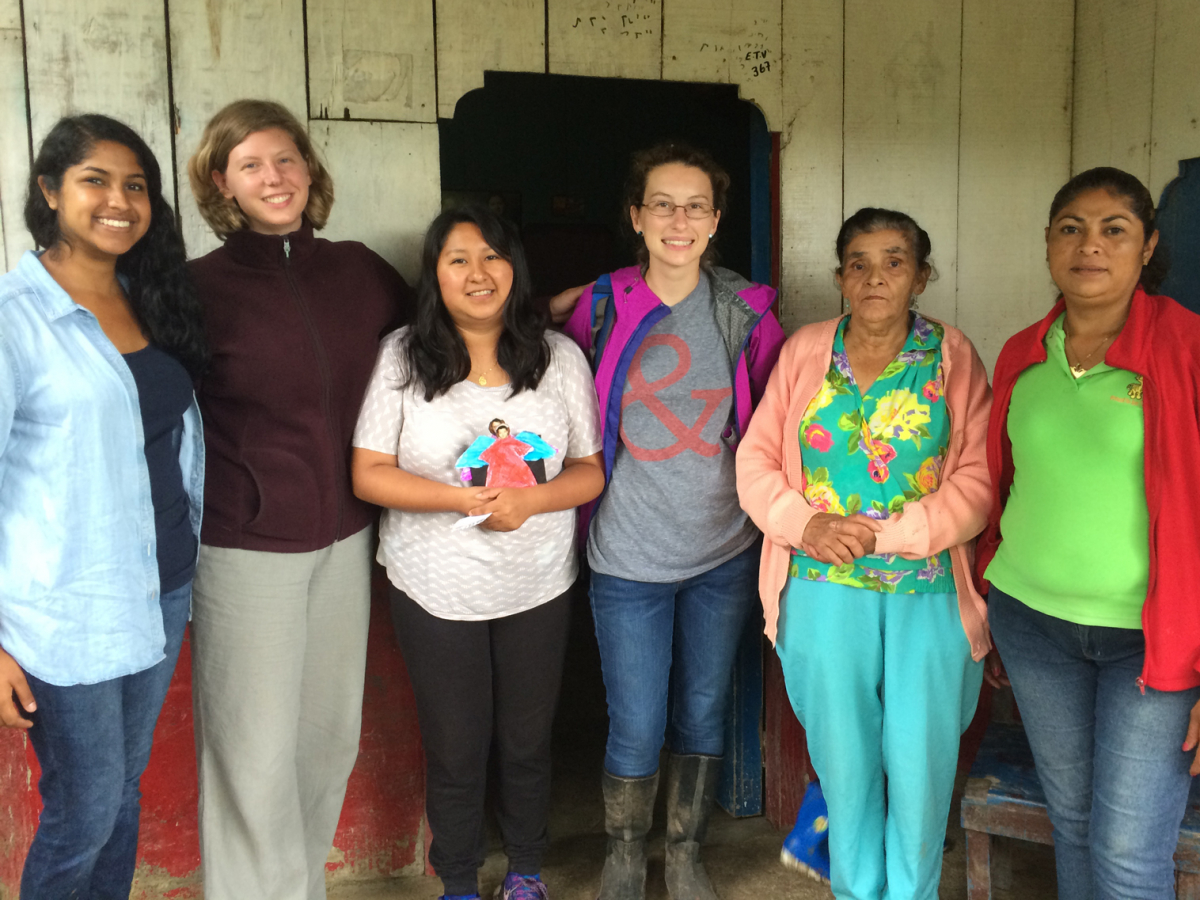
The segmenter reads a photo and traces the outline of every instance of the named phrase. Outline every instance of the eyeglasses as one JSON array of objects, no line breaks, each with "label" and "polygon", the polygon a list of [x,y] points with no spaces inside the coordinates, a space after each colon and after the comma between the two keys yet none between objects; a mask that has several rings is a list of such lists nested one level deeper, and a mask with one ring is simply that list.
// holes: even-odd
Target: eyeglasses
[{"label": "eyeglasses", "polygon": [[658,217],[670,217],[674,215],[676,209],[683,209],[687,218],[694,219],[702,219],[707,218],[713,214],[714,208],[706,202],[696,201],[685,204],[674,204],[664,200],[653,200],[640,205],[652,215]]}]

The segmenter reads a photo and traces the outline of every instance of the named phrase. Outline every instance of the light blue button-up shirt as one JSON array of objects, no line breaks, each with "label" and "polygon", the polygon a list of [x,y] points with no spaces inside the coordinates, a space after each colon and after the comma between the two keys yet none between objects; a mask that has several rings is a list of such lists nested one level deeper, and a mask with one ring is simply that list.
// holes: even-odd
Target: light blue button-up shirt
[{"label": "light blue button-up shirt", "polygon": [[[163,659],[165,641],[159,598],[155,524],[138,394],[132,373],[91,312],[76,304],[51,277],[34,253],[26,252],[14,270],[0,277],[0,645],[29,673],[53,685],[94,683],[142,671]],[[192,529],[199,536],[204,464],[203,438],[198,407],[194,399],[185,416],[179,461],[190,500]]]}]

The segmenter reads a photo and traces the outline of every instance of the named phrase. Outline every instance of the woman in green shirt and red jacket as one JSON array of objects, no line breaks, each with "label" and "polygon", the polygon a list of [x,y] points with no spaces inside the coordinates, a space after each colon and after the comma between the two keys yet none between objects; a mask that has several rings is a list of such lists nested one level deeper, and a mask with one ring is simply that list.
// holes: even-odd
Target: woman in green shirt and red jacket
[{"label": "woman in green shirt and red jacket", "polygon": [[1200,773],[1200,665],[1200,605],[1194,599],[1200,576],[1200,527],[1193,511],[1200,485],[1200,318],[1166,297],[1152,295],[1167,270],[1155,227],[1153,200],[1139,180],[1115,168],[1084,171],[1063,186],[1052,203],[1046,237],[1050,272],[1062,295],[1046,317],[1008,340],[996,365],[987,451],[994,498],[988,524],[978,546],[977,575],[988,596],[991,632],[1013,683],[1054,828],[1060,898],[1174,898],[1174,849],[1193,774]]}]

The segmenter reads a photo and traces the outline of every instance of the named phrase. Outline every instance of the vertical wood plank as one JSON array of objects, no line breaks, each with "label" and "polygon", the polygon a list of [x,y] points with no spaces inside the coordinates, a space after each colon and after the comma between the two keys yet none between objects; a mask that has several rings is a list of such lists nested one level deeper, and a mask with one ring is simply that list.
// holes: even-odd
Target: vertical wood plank
[{"label": "vertical wood plank", "polygon": [[781,0],[696,0],[688,3],[667,3],[663,12],[663,41],[662,78],[669,80],[692,81],[738,84],[743,98],[756,103],[764,113],[770,130],[779,131],[782,125],[781,49]]},{"label": "vertical wood plank", "polygon": [[961,6],[940,0],[915,0],[902,4],[881,4],[873,0],[845,0],[844,210],[848,215],[865,206],[894,208],[909,213],[931,235],[932,259],[940,277],[928,287],[920,301],[921,309],[944,321],[954,324],[957,274],[958,130],[959,126]]},{"label": "vertical wood plank", "polygon": [[[1056,296],[1045,262],[1044,226],[1053,195],[1069,176],[1071,153],[1071,107],[1074,0],[1010,0],[1000,5],[989,0],[963,0],[962,95],[959,152],[957,325],[969,335],[989,369],[1007,338],[1042,315]],[[998,72],[1003,72],[1003,89],[998,89]],[[942,259],[934,237],[935,261]]]},{"label": "vertical wood plank", "polygon": [[309,113],[312,118],[389,120],[432,123],[436,118],[433,0],[306,0],[309,72]]},{"label": "vertical wood plank", "polygon": [[162,168],[168,199],[173,199],[165,18],[162,0],[24,0],[25,34],[33,141],[35,147],[59,118],[69,113],[100,112],[126,122],[147,142]]},{"label": "vertical wood plank", "polygon": [[1156,46],[1154,56],[1154,92],[1150,170],[1148,186],[1157,203],[1166,184],[1179,174],[1179,161],[1200,156],[1200,72],[1195,59],[1200,40],[1200,17],[1194,0],[1157,0]]},{"label": "vertical wood plank", "polygon": [[783,133],[780,140],[781,268],[780,301],[781,321],[789,333],[801,325],[833,317],[840,309],[840,297],[831,273],[836,264],[833,247],[843,216],[843,0],[784,0],[782,26],[783,67],[782,78]]},{"label": "vertical wood plank", "polygon": [[662,14],[661,0],[548,0],[548,45],[550,72],[558,74],[571,74],[605,77],[656,79],[661,78],[662,62],[661,44]]},{"label": "vertical wood plank", "polygon": [[809,782],[808,775],[809,759],[804,731],[796,717],[787,695],[781,666],[778,656],[768,644],[765,651],[764,672],[764,731],[763,746],[764,768],[764,814],[776,829],[790,831],[794,824]]},{"label": "vertical wood plank", "polygon": [[488,16],[479,16],[477,0],[436,0],[437,36],[438,116],[452,119],[457,101],[468,91],[484,86],[484,71],[543,72],[545,67],[545,0],[493,0],[488,5]]},{"label": "vertical wood plank", "polygon": [[1113,166],[1126,170],[1145,182],[1149,177],[1152,104],[1154,85],[1155,32],[1155,2],[1130,3],[1125,0],[1076,0],[1072,141],[1072,173],[1077,173],[1096,166]]},{"label": "vertical wood plank", "polygon": [[288,107],[303,123],[306,117],[304,21],[302,0],[167,0],[170,19],[173,80],[177,126],[176,143],[179,206],[189,255],[196,258],[220,244],[200,217],[188,183],[186,164],[198,143],[206,122],[225,104],[246,97],[276,100]]},{"label": "vertical wood plank", "polygon": [[24,44],[21,29],[19,0],[0,0],[0,135],[4,136],[0,144],[0,271],[7,271],[16,266],[20,256],[26,249],[32,249],[33,243],[24,227],[23,206],[30,165],[28,125],[25,91],[24,58]]},{"label": "vertical wood plank", "polygon": [[354,239],[365,243],[395,266],[410,283],[415,285],[419,271],[421,242],[427,225],[441,208],[438,126],[412,123],[379,123],[315,121],[309,126],[312,138],[334,173],[337,198],[329,221],[321,236],[334,240]]}]

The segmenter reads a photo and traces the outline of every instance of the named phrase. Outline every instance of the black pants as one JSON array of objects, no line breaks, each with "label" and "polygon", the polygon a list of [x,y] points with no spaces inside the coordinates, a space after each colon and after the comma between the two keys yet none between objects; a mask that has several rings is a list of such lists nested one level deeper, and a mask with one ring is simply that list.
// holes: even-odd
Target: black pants
[{"label": "black pants", "polygon": [[432,833],[430,860],[448,894],[471,894],[477,892],[477,871],[485,859],[484,809],[489,752],[494,738],[498,757],[499,785],[498,817],[511,871],[529,875],[539,873],[547,842],[547,822],[550,802],[551,728],[558,698],[569,625],[570,603],[567,593],[526,612],[487,621],[454,621],[434,617],[401,591],[390,588],[393,621],[414,690],[426,762],[426,811]]}]

